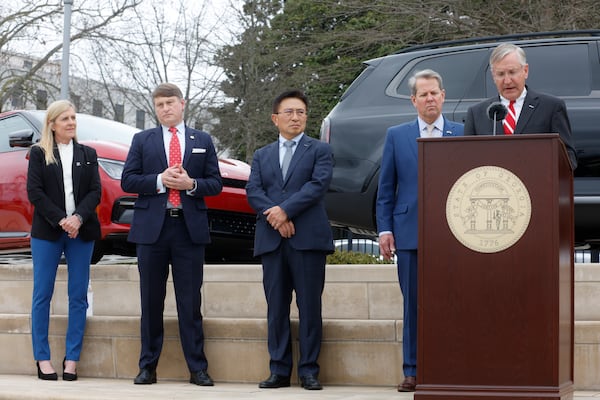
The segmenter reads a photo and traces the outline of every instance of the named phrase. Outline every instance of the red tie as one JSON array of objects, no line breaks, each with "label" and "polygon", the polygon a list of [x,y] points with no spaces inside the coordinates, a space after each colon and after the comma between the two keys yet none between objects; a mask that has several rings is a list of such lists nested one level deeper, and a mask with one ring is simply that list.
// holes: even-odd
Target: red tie
[{"label": "red tie", "polygon": [[514,107],[515,102],[514,100],[509,102],[508,112],[505,118],[503,123],[504,131],[505,135],[509,135],[514,134],[516,123],[516,115]]},{"label": "red tie", "polygon": [[[177,135],[177,128],[173,127],[170,127],[169,130],[172,134],[169,147],[169,167],[176,165],[181,163],[181,150],[179,142]],[[169,189],[168,200],[174,207],[179,207],[181,203],[180,194],[178,190],[174,189]]]}]

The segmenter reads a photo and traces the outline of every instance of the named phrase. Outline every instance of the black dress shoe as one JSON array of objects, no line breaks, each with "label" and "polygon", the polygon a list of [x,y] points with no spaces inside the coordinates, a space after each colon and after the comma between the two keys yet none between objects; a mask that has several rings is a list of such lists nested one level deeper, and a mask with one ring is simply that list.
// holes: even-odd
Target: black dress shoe
[{"label": "black dress shoe", "polygon": [[146,368],[142,368],[137,375],[134,380],[134,384],[152,384],[157,382],[156,373],[155,369]]},{"label": "black dress shoe", "polygon": [[63,360],[63,374],[62,379],[65,381],[76,381],[78,378],[77,373],[69,373],[64,371],[66,362],[66,356]]},{"label": "black dress shoe", "polygon": [[56,381],[58,378],[58,376],[56,372],[50,373],[47,374],[42,372],[39,366],[39,362],[36,362],[38,377],[39,379],[44,380],[51,380]]},{"label": "black dress shoe", "polygon": [[207,371],[201,370],[196,372],[192,372],[190,375],[190,381],[188,382],[201,386],[214,386],[214,383],[210,376],[208,375]]},{"label": "black dress shoe", "polygon": [[259,383],[258,388],[266,388],[270,389],[273,388],[290,387],[290,376],[283,376],[275,374],[271,374],[267,379]]},{"label": "black dress shoe", "polygon": [[304,376],[301,376],[300,379],[301,385],[304,389],[309,390],[322,390],[322,386],[316,376],[317,375],[308,375]]}]

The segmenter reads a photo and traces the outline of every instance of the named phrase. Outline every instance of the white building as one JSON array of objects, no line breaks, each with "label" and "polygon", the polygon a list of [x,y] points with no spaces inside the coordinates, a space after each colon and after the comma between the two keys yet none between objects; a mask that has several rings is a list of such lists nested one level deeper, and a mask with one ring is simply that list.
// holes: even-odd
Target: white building
[{"label": "white building", "polygon": [[[38,71],[21,85],[15,82],[15,78],[25,76],[39,60],[23,54],[9,53],[0,53],[0,101],[1,111],[5,111],[17,109],[46,109],[48,104],[60,97],[61,65],[60,61],[49,61]],[[70,99],[80,112],[118,121],[143,129],[155,126],[154,115],[150,115],[146,110],[133,104],[143,104],[148,101],[147,94],[143,94],[115,86],[107,88],[101,82],[70,76]]]}]

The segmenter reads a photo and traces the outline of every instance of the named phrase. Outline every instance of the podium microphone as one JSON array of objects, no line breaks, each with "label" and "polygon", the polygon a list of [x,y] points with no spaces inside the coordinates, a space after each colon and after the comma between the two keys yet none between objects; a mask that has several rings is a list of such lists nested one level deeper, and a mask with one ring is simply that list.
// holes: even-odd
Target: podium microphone
[{"label": "podium microphone", "polygon": [[496,122],[505,118],[509,110],[500,102],[494,102],[488,106],[487,110],[487,114],[490,120],[494,121],[493,128],[493,135],[496,136]]}]

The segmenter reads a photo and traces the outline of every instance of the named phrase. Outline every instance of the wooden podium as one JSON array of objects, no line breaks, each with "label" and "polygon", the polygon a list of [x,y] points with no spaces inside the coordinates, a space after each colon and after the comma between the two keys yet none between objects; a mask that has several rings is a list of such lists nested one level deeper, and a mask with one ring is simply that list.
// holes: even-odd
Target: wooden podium
[{"label": "wooden podium", "polygon": [[472,136],[419,140],[419,264],[417,385],[414,400],[440,400],[573,399],[574,313],[573,278],[574,271],[573,237],[573,178],[567,154],[558,135],[552,134],[506,136]]}]

